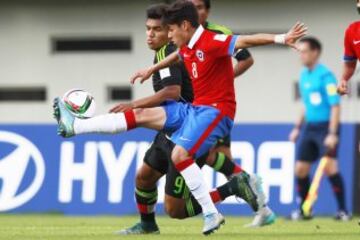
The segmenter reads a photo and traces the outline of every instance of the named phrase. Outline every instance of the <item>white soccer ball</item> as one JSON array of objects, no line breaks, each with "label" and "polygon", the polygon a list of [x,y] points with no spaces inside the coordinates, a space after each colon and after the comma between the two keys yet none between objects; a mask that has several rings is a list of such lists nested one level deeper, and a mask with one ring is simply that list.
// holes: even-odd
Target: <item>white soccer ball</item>
[{"label": "white soccer ball", "polygon": [[90,93],[84,90],[80,89],[71,89],[65,93],[63,97],[63,101],[65,105],[70,111],[73,115],[79,118],[90,118],[94,116],[95,115],[96,105],[94,99]]}]

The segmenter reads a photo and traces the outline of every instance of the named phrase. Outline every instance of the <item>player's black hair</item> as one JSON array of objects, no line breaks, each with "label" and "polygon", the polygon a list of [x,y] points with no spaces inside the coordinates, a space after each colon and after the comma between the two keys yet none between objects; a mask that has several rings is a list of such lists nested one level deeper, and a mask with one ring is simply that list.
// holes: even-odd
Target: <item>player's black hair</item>
[{"label": "player's black hair", "polygon": [[146,11],[147,20],[148,19],[154,19],[159,20],[163,19],[167,8],[169,6],[163,3],[159,3],[161,4],[154,4],[148,7]]},{"label": "player's black hair", "polygon": [[211,7],[211,1],[209,0],[202,0],[202,1],[204,4],[207,10],[208,8],[208,11]]},{"label": "player's black hair", "polygon": [[313,37],[305,37],[300,40],[301,43],[307,43],[309,45],[310,49],[314,51],[315,50],[319,52],[323,51],[322,50],[322,45],[321,43],[317,38]]},{"label": "player's black hair", "polygon": [[164,16],[163,21],[166,24],[175,24],[179,25],[184,21],[188,21],[193,26],[191,27],[197,28],[199,25],[199,17],[196,9],[192,2],[183,0],[177,0],[177,1],[170,5],[167,9]]}]

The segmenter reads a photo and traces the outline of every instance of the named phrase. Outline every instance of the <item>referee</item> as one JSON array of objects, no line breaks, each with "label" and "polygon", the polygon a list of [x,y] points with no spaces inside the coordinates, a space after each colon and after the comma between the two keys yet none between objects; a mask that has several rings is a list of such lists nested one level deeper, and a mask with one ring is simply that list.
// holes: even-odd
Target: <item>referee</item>
[{"label": "referee", "polygon": [[316,38],[308,37],[299,41],[299,52],[301,61],[304,66],[300,76],[299,85],[300,94],[304,106],[299,118],[289,136],[290,140],[297,143],[296,148],[296,159],[295,172],[297,183],[297,189],[300,200],[300,210],[294,211],[290,217],[294,220],[298,220],[305,219],[301,209],[301,206],[305,199],[310,187],[310,180],[309,173],[312,164],[327,153],[330,159],[325,169],[325,173],[328,177],[338,204],[338,211],[336,215],[336,220],[346,221],[350,219],[346,209],[345,202],[345,196],[343,180],[339,171],[336,157],[337,153],[339,130],[340,106],[340,98],[336,90],[336,79],[331,71],[325,66],[319,62],[322,49],[321,43]]}]

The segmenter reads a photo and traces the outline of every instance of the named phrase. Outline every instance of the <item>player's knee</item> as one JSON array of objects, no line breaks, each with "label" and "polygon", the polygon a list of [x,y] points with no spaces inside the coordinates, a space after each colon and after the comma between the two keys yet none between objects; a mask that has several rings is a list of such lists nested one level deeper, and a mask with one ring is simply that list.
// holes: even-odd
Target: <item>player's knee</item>
[{"label": "player's knee", "polygon": [[295,175],[300,178],[304,178],[305,177],[309,174],[309,167],[308,167],[301,163],[297,164],[296,163],[295,171]]},{"label": "player's knee", "polygon": [[148,179],[147,180],[147,175],[143,173],[140,171],[138,171],[136,175],[136,186],[141,188],[145,187],[146,184]]},{"label": "player's knee", "polygon": [[170,218],[177,219],[182,219],[186,218],[185,214],[181,211],[184,209],[178,208],[180,207],[176,205],[168,202],[165,202],[164,207],[165,207],[165,211],[168,215]]},{"label": "player's knee", "polygon": [[337,174],[339,172],[337,163],[335,159],[333,159],[329,161],[325,169],[324,168],[325,172],[325,173],[327,176],[331,176]]},{"label": "player's knee", "polygon": [[147,112],[146,113],[146,109],[139,108],[137,109],[133,109],[134,115],[135,115],[135,119],[137,124],[141,124],[145,121]]},{"label": "player's knee", "polygon": [[189,156],[187,151],[182,147],[178,145],[176,145],[173,150],[171,155],[172,161],[175,163],[173,164],[177,164],[187,159],[188,159]]}]

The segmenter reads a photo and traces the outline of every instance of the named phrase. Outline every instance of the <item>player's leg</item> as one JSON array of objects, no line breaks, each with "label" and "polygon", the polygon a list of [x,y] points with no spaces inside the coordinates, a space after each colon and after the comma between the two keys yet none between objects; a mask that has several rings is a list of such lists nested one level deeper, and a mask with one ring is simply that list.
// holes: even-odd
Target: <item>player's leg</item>
[{"label": "player's leg", "polygon": [[[266,201],[266,197],[262,187],[262,179],[254,174],[250,175],[231,159],[230,142],[231,142],[230,135],[224,138],[219,140],[214,148],[210,151],[206,161],[207,164],[217,171],[224,174],[228,179],[234,176],[241,176],[244,181],[243,182],[246,186],[246,188],[249,188],[252,192],[246,191],[251,194],[249,195],[236,196],[244,199],[248,203],[249,203],[255,213],[255,216],[252,223],[245,225],[248,227],[259,227],[271,224],[275,222],[276,216],[271,209],[267,206]],[[255,193],[256,198],[252,199],[252,197]]]},{"label": "player's leg", "polygon": [[111,113],[100,115],[87,119],[80,119],[73,116],[59,98],[56,98],[54,102],[54,115],[58,122],[58,133],[65,137],[69,137],[80,134],[91,133],[104,133],[113,134],[131,130],[132,129],[138,127],[143,127],[158,130],[162,130],[166,119],[166,114],[164,108],[160,107],[141,109],[136,109],[121,113]]},{"label": "player's leg", "polygon": [[216,142],[220,138],[230,133],[233,123],[229,118],[223,117],[217,109],[210,107],[197,107],[189,105],[182,107],[181,112],[186,112],[181,128],[174,132],[171,138],[176,145],[172,154],[172,159],[177,169],[185,179],[186,184],[189,188],[192,194],[202,207],[205,222],[203,231],[204,235],[210,233],[219,228],[224,221],[223,217],[218,212],[209,194],[209,190],[205,182],[200,168],[195,164],[194,157],[200,156],[206,153]]},{"label": "player's leg", "polygon": [[345,190],[342,176],[338,168],[338,163],[336,158],[330,158],[325,169],[325,172],[332,186],[335,198],[336,198],[338,207],[338,211],[335,217],[337,220],[348,221],[350,218],[347,211],[345,199]]},{"label": "player's leg", "polygon": [[169,155],[166,149],[172,149],[173,145],[166,137],[165,134],[160,132],[155,138],[153,143],[145,155],[144,159],[144,163],[138,171],[136,177],[136,182],[135,197],[139,213],[141,217],[141,221],[133,226],[129,228],[119,231],[118,233],[123,235],[144,234],[152,233],[153,235],[160,232],[155,220],[155,205],[157,201],[157,183],[160,178],[168,172],[169,162]]},{"label": "player's leg", "polygon": [[243,170],[238,164],[234,163],[232,159],[225,153],[219,150],[222,150],[227,149],[228,151],[227,147],[222,146],[218,147],[217,146],[213,149],[211,149],[206,159],[206,164],[213,168],[214,170],[223,174],[228,178],[232,176],[240,173],[244,171]]},{"label": "player's leg", "polygon": [[[169,167],[169,170],[166,176],[165,197],[165,209],[169,216],[173,218],[182,219],[194,216],[202,213],[202,209],[200,205],[197,201],[192,195],[187,187],[184,179],[181,175],[175,168],[175,167],[172,163]],[[219,203],[226,199],[227,197],[237,195],[244,195],[244,180],[239,176],[235,176],[226,183],[212,190],[210,193],[211,198],[214,203]]]},{"label": "player's leg", "polygon": [[194,159],[184,147],[179,145],[176,145],[173,150],[172,155],[172,160],[176,168],[180,173],[184,179],[186,184],[190,191],[197,201],[201,206],[204,219],[204,224],[203,233],[207,235],[213,232],[221,226],[225,221],[221,214],[219,214],[213,202],[209,193],[209,189],[206,183],[202,172],[198,165],[195,163]]},{"label": "player's leg", "polygon": [[337,159],[337,146],[333,149],[329,150],[324,146],[324,142],[326,137],[328,133],[328,123],[323,125],[319,125],[318,129],[317,140],[317,144],[319,148],[320,156],[324,156],[326,153],[329,157],[328,163],[325,168],[325,173],[328,177],[330,183],[332,187],[333,192],[337,202],[338,207],[338,211],[336,215],[335,214],[335,219],[343,221],[349,221],[350,217],[347,212],[345,197],[345,189],[342,176],[339,171]]},{"label": "player's leg", "polygon": [[308,129],[306,126],[302,130],[296,146],[296,152],[295,156],[296,160],[295,166],[296,188],[298,196],[299,210],[294,211],[290,217],[294,220],[300,220],[305,218],[302,211],[302,206],[305,200],[311,184],[310,175],[311,165],[318,159],[319,155],[319,151],[313,139],[312,133]]},{"label": "player's leg", "polygon": [[139,214],[140,214],[140,221],[131,227],[121,230],[115,233],[122,235],[128,235],[151,234],[156,234],[160,233],[160,232],[155,220],[155,206],[157,202],[157,195],[158,197],[157,188],[157,183],[159,179],[163,176],[163,174],[155,170],[145,163],[144,163],[138,171],[136,177],[136,182],[135,197]]}]

